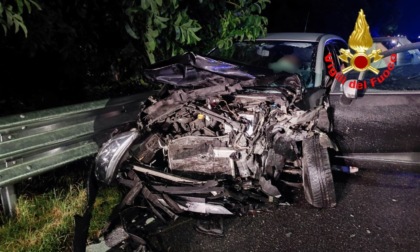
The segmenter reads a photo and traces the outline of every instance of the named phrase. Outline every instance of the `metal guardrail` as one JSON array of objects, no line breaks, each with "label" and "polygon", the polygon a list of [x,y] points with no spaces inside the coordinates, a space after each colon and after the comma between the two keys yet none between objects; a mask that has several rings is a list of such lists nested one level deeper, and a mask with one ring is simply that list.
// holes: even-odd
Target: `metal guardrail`
[{"label": "metal guardrail", "polygon": [[14,215],[16,203],[16,196],[14,188],[14,184],[28,178],[36,176],[76,160],[88,157],[96,153],[103,142],[108,139],[111,132],[117,128],[123,127],[135,122],[142,101],[144,101],[155,92],[148,93],[112,99],[108,99],[73,105],[0,118],[0,192],[2,205],[5,212],[10,215]]}]

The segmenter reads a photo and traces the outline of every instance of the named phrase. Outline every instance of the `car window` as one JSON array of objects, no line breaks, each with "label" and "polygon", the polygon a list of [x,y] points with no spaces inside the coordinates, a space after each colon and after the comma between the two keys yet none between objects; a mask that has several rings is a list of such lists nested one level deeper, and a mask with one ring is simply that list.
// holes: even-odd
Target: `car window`
[{"label": "car window", "polygon": [[273,74],[281,73],[282,72],[299,75],[305,87],[314,81],[310,79],[314,77],[314,66],[313,61],[315,57],[317,47],[317,43],[311,42],[281,41],[262,41],[250,42],[246,42],[240,42],[236,43],[231,47],[227,49],[215,49],[208,55],[209,57],[236,64],[264,69],[269,71]]},{"label": "car window", "polygon": [[[380,74],[376,74],[371,71],[366,71],[360,75],[360,72],[353,70],[346,74],[346,79],[349,80],[354,79],[352,80],[362,79],[358,81],[366,85],[365,93],[379,93],[401,91],[407,91],[420,90],[420,52],[418,48],[413,50],[406,50],[383,58],[377,62],[371,64],[371,66],[377,68]],[[334,92],[342,92],[342,86],[337,83],[334,88]]]},{"label": "car window", "polygon": [[[348,66],[348,63],[343,62],[339,60],[338,56],[340,53],[340,49],[346,49],[349,47],[345,43],[339,40],[335,40],[327,43],[324,52],[324,64],[325,72],[327,73],[324,80],[324,85],[327,87],[331,85],[334,80],[335,75],[337,70],[339,73],[342,69]],[[325,61],[327,54],[331,54],[331,60],[332,62]],[[331,68],[334,68],[333,72],[331,72]]]},{"label": "car window", "polygon": [[[391,91],[401,91],[420,90],[420,63],[414,64],[397,65],[391,72],[388,78],[383,74],[375,75],[374,73],[370,72],[367,73],[364,79],[368,81],[369,85],[366,91],[368,93],[382,92]],[[375,85],[373,88],[370,84],[374,81]]]}]

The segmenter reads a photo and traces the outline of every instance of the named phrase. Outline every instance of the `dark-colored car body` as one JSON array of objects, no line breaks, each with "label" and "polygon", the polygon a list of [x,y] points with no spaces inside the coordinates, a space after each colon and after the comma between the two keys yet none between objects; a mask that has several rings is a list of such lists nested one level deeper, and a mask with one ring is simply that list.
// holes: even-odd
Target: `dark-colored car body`
[{"label": "dark-colored car body", "polygon": [[[394,52],[396,56],[404,55],[404,60],[400,63],[398,59],[388,78],[382,83],[375,87],[369,87],[364,90],[358,90],[356,99],[347,99],[340,89],[341,83],[336,81],[332,87],[329,96],[329,100],[332,108],[331,115],[333,119],[334,129],[331,135],[339,146],[340,152],[336,157],[344,159],[346,164],[364,167],[387,167],[394,166],[401,167],[418,168],[420,164],[420,83],[418,77],[420,70],[419,60],[418,56],[420,45],[416,43],[395,48],[384,53],[389,56]],[[371,73],[360,73],[358,79],[368,81],[376,76]],[[379,68],[382,74],[384,70]]]}]

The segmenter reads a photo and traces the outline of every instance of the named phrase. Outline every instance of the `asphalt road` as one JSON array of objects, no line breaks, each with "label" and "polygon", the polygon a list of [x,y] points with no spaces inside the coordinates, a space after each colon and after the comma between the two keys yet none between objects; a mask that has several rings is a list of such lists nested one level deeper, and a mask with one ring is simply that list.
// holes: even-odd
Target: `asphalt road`
[{"label": "asphalt road", "polygon": [[195,221],[185,218],[180,219],[171,227],[152,239],[160,244],[160,248],[164,251],[308,251],[420,251],[420,172],[388,170],[362,170],[355,174],[334,174],[338,201],[337,207],[330,209],[315,209],[308,205],[304,200],[302,191],[296,190],[293,195],[294,202],[289,206],[281,206],[274,208],[272,212],[263,212],[254,216],[237,217],[224,220],[225,236],[221,238],[214,237],[197,233],[193,228]]}]

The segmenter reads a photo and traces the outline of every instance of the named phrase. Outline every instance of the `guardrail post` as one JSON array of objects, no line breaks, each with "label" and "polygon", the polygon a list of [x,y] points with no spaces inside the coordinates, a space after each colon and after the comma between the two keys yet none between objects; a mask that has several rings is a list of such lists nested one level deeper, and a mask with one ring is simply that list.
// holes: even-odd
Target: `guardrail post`
[{"label": "guardrail post", "polygon": [[6,185],[8,186],[0,187],[0,193],[3,210],[5,214],[11,216],[15,216],[16,212],[16,196],[14,188],[14,185]]}]

